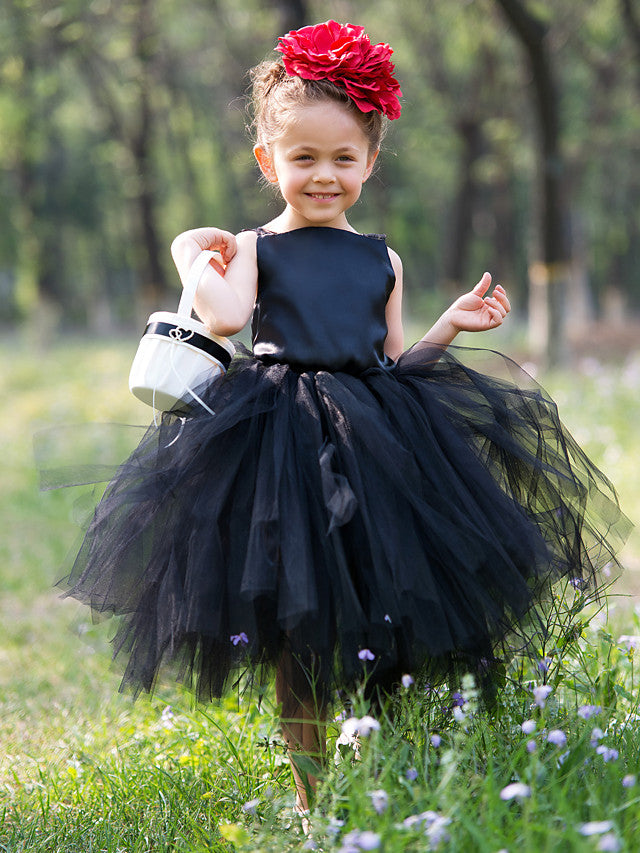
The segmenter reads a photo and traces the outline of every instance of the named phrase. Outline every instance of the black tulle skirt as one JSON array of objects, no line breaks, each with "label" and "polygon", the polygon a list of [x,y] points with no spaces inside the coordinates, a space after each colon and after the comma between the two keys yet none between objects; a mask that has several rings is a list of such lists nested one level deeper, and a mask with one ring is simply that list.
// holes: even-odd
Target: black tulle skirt
[{"label": "black tulle skirt", "polygon": [[190,413],[164,415],[115,474],[94,514],[67,583],[68,592],[101,613],[121,615],[114,649],[126,658],[125,685],[150,691],[162,664],[171,666],[204,698],[219,696],[243,670],[268,672],[286,653],[327,690],[356,684],[365,672],[389,684],[406,672],[444,678],[458,668],[473,670],[522,648],[526,632],[541,619],[548,587],[563,576],[583,585],[598,583],[598,572],[613,561],[630,525],[620,511],[613,487],[561,425],[554,402],[516,364],[497,354],[488,354],[496,368],[490,376],[464,365],[465,351],[452,348],[445,352],[419,343],[389,369],[373,368],[359,376],[321,371],[301,373],[284,364],[265,364],[245,352],[236,357],[226,377],[199,390],[214,415],[197,405]]}]

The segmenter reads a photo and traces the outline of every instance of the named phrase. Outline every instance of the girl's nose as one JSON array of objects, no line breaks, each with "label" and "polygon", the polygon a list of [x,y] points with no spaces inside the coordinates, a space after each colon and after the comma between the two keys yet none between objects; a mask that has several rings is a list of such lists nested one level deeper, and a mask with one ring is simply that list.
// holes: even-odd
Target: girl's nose
[{"label": "girl's nose", "polygon": [[333,170],[330,164],[326,164],[318,163],[313,178],[317,183],[331,183],[334,179]]}]

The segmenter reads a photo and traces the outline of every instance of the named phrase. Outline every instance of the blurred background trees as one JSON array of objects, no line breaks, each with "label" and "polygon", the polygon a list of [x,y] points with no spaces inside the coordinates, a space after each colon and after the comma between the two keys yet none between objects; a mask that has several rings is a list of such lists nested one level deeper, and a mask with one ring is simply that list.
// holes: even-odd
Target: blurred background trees
[{"label": "blurred background trees", "polygon": [[336,0],[324,3],[299,0],[8,0],[0,9],[0,322],[17,326],[45,312],[58,323],[102,332],[138,323],[147,310],[176,305],[176,279],[169,256],[170,239],[183,229],[208,222],[234,230],[261,224],[278,210],[273,194],[259,186],[247,133],[246,70],[269,54],[279,33],[330,17],[364,24],[373,40],[391,42],[404,95],[403,119],[391,126],[380,165],[352,219],[356,228],[384,232],[405,261],[409,299],[415,304],[449,296],[474,283],[487,267],[514,292],[522,320],[528,314],[534,354],[559,360],[595,319],[614,321],[629,317],[640,306],[640,3],[636,0]]}]

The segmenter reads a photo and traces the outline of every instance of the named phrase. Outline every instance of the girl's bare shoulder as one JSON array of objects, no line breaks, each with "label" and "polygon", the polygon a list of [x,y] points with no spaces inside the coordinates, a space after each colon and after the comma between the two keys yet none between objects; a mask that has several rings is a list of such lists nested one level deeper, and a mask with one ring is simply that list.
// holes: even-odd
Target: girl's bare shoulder
[{"label": "girl's bare shoulder", "polygon": [[387,246],[387,249],[391,263],[397,279],[401,279],[403,267],[401,258],[396,251],[391,248],[392,247]]}]

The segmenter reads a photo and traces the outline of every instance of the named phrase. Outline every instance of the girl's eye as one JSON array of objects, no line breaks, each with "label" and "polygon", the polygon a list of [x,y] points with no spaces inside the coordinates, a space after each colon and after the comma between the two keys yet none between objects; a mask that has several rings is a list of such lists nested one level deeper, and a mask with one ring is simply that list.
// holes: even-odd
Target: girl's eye
[{"label": "girl's eye", "polygon": [[312,159],[310,155],[299,155],[294,159],[297,161],[308,161]]}]

